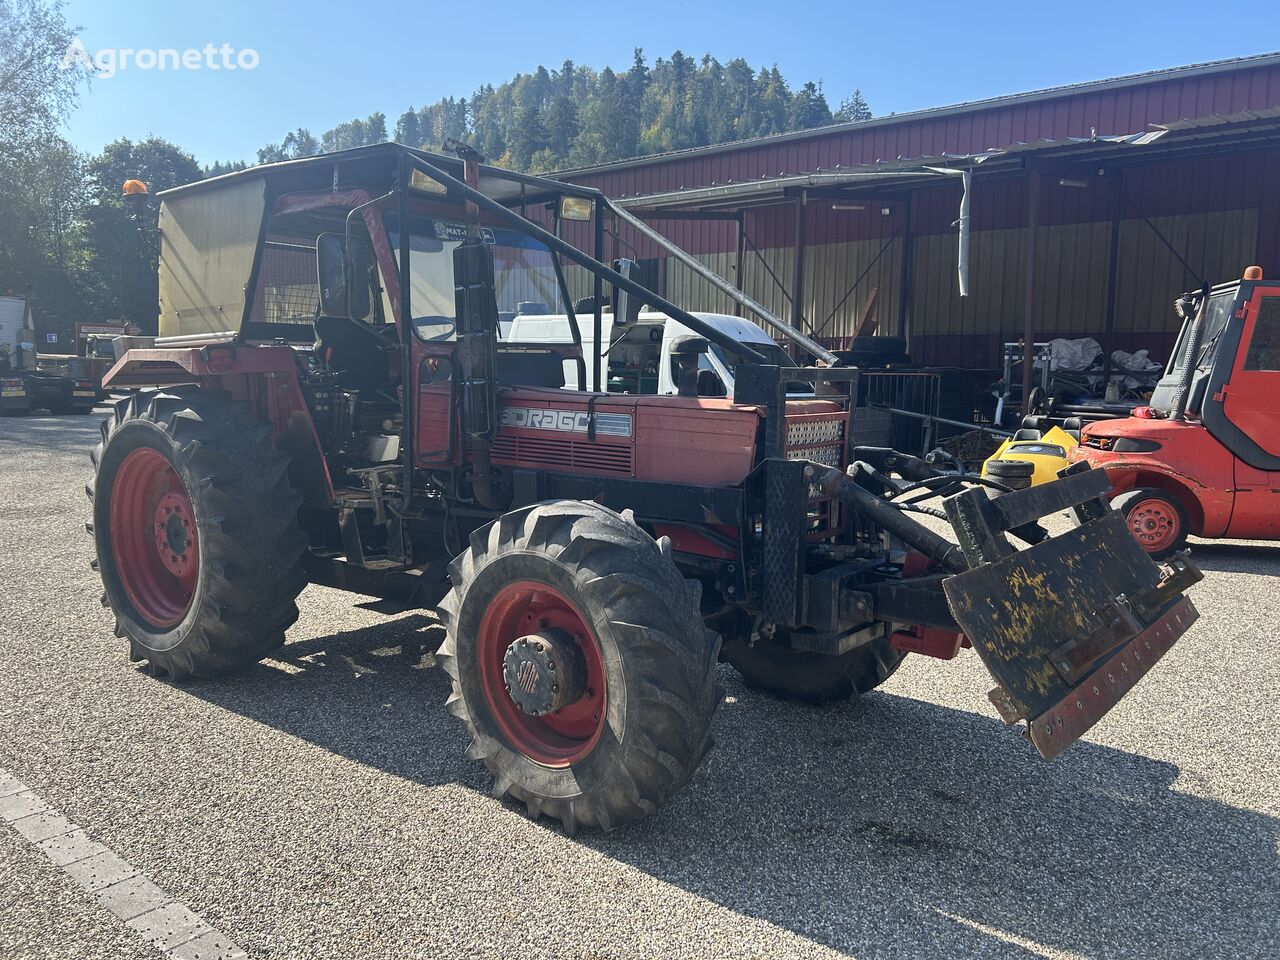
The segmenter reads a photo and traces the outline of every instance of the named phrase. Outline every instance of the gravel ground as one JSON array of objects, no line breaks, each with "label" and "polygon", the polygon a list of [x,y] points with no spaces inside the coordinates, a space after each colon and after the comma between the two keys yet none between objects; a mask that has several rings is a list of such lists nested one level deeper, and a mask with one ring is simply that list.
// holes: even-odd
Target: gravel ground
[{"label": "gravel ground", "polygon": [[[431,618],[413,613],[389,619],[355,606],[359,598],[310,587],[282,657],[229,679],[176,686],[148,678],[128,662],[90,569],[83,489],[96,417],[0,420],[0,585],[0,764],[256,957],[406,958],[437,956],[572,957],[1262,957],[1280,952],[1280,767],[1276,741],[1280,679],[1280,547],[1216,543],[1196,547],[1209,578],[1193,591],[1203,619],[1111,715],[1060,760],[1047,764],[996,719],[984,696],[990,684],[972,653],[948,664],[911,657],[883,689],[856,704],[815,709],[755,695],[722,666],[728,699],[717,720],[717,748],[687,790],[658,816],[619,833],[571,837],[489,797],[487,776],[467,759],[461,726],[442,709],[447,685],[431,654],[442,635]],[[148,947],[0,824],[0,957],[147,957]]]}]

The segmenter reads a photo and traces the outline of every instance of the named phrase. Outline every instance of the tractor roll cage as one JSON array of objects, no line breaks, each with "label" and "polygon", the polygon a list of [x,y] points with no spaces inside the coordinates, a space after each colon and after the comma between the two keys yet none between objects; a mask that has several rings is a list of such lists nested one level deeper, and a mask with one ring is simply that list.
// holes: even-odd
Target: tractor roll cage
[{"label": "tractor roll cage", "polygon": [[[657,308],[742,360],[763,363],[765,358],[750,347],[730,337],[635,281],[616,271],[483,193],[449,174],[439,167],[407,152],[401,154],[401,202],[410,189],[409,172],[415,169],[446,187],[454,194],[545,244],[551,251],[576,263],[591,272],[598,279],[594,319],[596,344],[601,341],[602,319],[600,281],[604,280]],[[583,192],[594,202],[597,236],[602,232],[602,215],[605,209],[614,210],[602,193],[590,189]],[[404,281],[402,310],[408,313],[408,289]],[[512,174],[515,182],[528,183],[537,179]],[[594,376],[599,377],[599,356],[593,358]],[[703,267],[703,276],[715,276]],[[597,242],[597,253],[602,255],[601,244]],[[494,171],[500,179],[506,171]]]}]

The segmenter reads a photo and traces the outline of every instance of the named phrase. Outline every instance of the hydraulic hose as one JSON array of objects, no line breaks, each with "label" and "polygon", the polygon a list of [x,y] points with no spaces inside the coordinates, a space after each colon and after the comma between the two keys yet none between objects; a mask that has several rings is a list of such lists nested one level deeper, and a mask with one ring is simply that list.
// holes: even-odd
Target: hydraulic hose
[{"label": "hydraulic hose", "polygon": [[931,558],[954,575],[970,569],[960,548],[904,514],[900,509],[858,485],[839,469],[810,461],[805,466],[805,477],[829,496],[835,497],[863,516],[892,533],[905,543]]}]

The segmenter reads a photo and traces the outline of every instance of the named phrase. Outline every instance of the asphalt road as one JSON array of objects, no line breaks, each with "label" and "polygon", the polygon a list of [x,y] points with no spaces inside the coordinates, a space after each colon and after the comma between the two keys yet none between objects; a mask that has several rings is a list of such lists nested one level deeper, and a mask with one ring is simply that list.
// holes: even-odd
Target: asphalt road
[{"label": "asphalt road", "polygon": [[[1208,544],[1196,549],[1209,578],[1193,591],[1203,619],[1107,718],[1060,760],[1046,764],[998,720],[984,698],[989,683],[971,652],[950,664],[912,657],[882,690],[855,704],[815,709],[746,692],[727,667],[715,752],[687,790],[658,816],[616,834],[571,837],[491,798],[482,768],[464,758],[461,726],[442,709],[448,687],[432,656],[441,631],[427,615],[378,616],[339,592],[310,587],[282,656],[229,679],[172,686],[141,674],[111,631],[85,532],[87,457],[97,418],[0,419],[0,766],[256,958],[549,957],[1259,957],[1280,955],[1280,707],[1280,546]],[[19,835],[0,822],[0,958],[153,958],[159,955]]]}]

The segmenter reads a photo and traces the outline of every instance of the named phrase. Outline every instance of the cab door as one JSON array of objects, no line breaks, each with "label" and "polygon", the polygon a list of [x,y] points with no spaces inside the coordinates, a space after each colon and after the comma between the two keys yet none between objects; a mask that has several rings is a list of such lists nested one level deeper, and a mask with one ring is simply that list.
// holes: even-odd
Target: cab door
[{"label": "cab door", "polygon": [[[1219,388],[1214,400],[1221,400],[1224,417],[1248,441],[1239,445],[1228,443],[1236,454],[1256,468],[1274,469],[1280,466],[1265,461],[1280,457],[1280,424],[1276,415],[1280,412],[1280,288],[1255,288],[1245,307],[1245,315],[1229,378]],[[1248,451],[1255,446],[1263,456],[1250,456]]]}]

